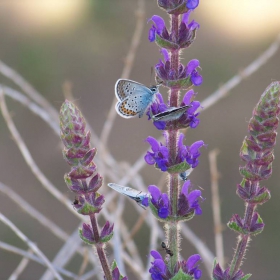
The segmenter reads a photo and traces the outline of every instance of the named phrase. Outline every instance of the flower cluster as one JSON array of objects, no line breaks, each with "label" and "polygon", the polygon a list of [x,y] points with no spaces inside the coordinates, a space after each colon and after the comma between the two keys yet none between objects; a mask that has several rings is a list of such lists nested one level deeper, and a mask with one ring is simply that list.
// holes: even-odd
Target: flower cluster
[{"label": "flower cluster", "polygon": [[150,136],[145,140],[151,145],[152,152],[147,152],[145,156],[145,161],[150,165],[154,165],[162,171],[175,172],[183,172],[190,168],[194,168],[198,165],[199,161],[198,159],[200,155],[199,149],[203,146],[205,146],[204,142],[201,140],[195,142],[190,146],[185,146],[183,143],[184,138],[184,134],[180,133],[178,141],[178,152],[175,163],[170,161],[168,148],[154,138]]},{"label": "flower cluster", "polygon": [[[201,215],[202,211],[199,204],[199,198],[201,198],[201,190],[193,190],[189,192],[189,190],[191,183],[188,179],[184,184],[180,193],[178,203],[178,209],[176,217],[177,220],[187,220],[191,219],[195,215]],[[167,193],[162,193],[157,186],[153,185],[147,187],[151,195],[150,204],[151,209],[158,218],[162,219],[166,219],[171,213],[171,207],[169,199]]]},{"label": "flower cluster", "polygon": [[216,264],[215,262],[213,272],[212,274],[213,280],[222,280],[231,279],[238,280],[249,279],[247,278],[242,278],[244,277],[244,273],[240,270],[238,270],[232,277],[230,274],[230,270],[228,267],[226,270],[222,270],[222,269],[219,264]]},{"label": "flower cluster", "polygon": [[[183,98],[180,106],[182,107],[188,105],[190,107],[178,117],[175,122],[172,120],[160,121],[154,121],[153,123],[157,129],[162,130],[181,129],[189,127],[191,128],[195,128],[199,125],[200,121],[198,118],[199,114],[200,113],[196,111],[201,107],[199,101],[193,100],[196,94],[193,89],[187,91]],[[149,108],[147,112],[148,119],[152,119],[154,115],[156,115],[160,113],[167,112],[169,108],[164,102],[162,95],[159,93],[157,93],[156,100]]]},{"label": "flower cluster", "polygon": [[158,4],[162,9],[166,10],[167,13],[172,14],[178,15],[179,14],[185,13],[196,8],[198,6],[199,2],[199,0],[158,0]]},{"label": "flower cluster", "polygon": [[149,31],[149,41],[157,43],[159,47],[164,48],[171,50],[176,49],[181,49],[189,47],[195,39],[197,29],[200,27],[197,22],[193,21],[189,23],[189,18],[191,11],[190,9],[187,13],[184,13],[179,29],[179,35],[176,39],[172,38],[172,34],[168,32],[167,28],[166,28],[164,20],[159,16],[155,15],[148,21],[153,21],[153,24]]},{"label": "flower cluster", "polygon": [[166,86],[178,87],[183,88],[187,88],[187,89],[193,85],[198,86],[202,84],[203,80],[202,76],[199,73],[197,69],[200,65],[200,62],[196,59],[190,60],[188,64],[185,66],[180,63],[177,73],[176,73],[175,69],[171,68],[171,63],[169,55],[167,49],[162,49],[161,52],[164,56],[164,61],[160,60],[158,64],[155,66],[155,70],[157,77],[157,81],[163,85]]},{"label": "flower cluster", "polygon": [[[152,265],[149,271],[153,280],[165,280],[173,278],[176,274],[177,275],[182,277],[177,279],[193,279],[197,280],[200,279],[202,275],[202,271],[199,269],[199,265],[197,264],[201,259],[201,258],[198,254],[190,256],[186,262],[186,260],[178,261],[176,264],[174,271],[169,271],[169,270],[165,262],[159,252],[153,250],[152,249],[151,254],[154,259],[155,260],[151,263]],[[191,278],[189,277],[192,276]]]}]

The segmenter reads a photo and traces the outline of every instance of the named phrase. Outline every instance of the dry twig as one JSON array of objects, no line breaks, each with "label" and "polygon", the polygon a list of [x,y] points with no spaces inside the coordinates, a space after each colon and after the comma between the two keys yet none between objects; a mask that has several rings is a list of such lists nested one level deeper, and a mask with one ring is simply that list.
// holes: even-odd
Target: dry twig
[{"label": "dry twig", "polygon": [[63,279],[47,258],[43,253],[37,246],[37,245],[27,238],[14,224],[1,213],[0,214],[0,220],[5,224],[22,240],[23,240],[32,251],[37,254],[37,256],[41,258],[41,259],[52,272],[55,277],[60,280],[64,280]]},{"label": "dry twig", "polygon": [[224,260],[223,234],[222,236],[223,226],[221,220],[221,208],[219,195],[219,191],[218,180],[220,176],[220,175],[217,168],[217,157],[219,153],[219,150],[215,149],[211,151],[210,150],[209,157],[210,171],[211,177],[211,184],[212,200],[213,216],[214,224],[215,246],[217,258],[223,268]]}]

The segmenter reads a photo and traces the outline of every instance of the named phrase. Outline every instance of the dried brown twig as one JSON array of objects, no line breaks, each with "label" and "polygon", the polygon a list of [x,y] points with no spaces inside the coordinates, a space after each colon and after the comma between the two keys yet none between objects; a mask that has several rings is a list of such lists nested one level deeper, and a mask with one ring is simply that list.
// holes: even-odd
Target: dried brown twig
[{"label": "dried brown twig", "polygon": [[221,209],[218,186],[218,182],[220,175],[217,168],[217,157],[219,153],[219,149],[215,149],[211,151],[210,150],[209,157],[210,171],[211,177],[211,184],[212,200],[213,216],[214,224],[215,246],[217,258],[223,268],[224,258],[223,236],[223,234],[222,236],[223,226],[221,220]]}]

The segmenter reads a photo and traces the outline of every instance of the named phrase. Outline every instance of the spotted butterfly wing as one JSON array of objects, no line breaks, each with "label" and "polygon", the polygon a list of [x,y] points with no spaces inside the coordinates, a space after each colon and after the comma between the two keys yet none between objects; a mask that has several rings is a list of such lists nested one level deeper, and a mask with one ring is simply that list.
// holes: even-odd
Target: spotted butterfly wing
[{"label": "spotted butterfly wing", "polygon": [[123,186],[113,183],[108,183],[108,186],[118,192],[132,199],[137,202],[137,204],[143,208],[144,210],[147,207],[142,204],[143,199],[150,196],[148,193],[144,193],[140,191],[127,187]]},{"label": "spotted butterfly wing", "polygon": [[157,114],[152,117],[154,121],[173,121],[178,119],[192,106],[190,105],[184,105],[186,106],[178,107],[171,107],[169,108],[165,111]]},{"label": "spotted butterfly wing", "polygon": [[123,79],[119,79],[115,85],[115,94],[118,100],[118,101],[115,107],[116,110],[119,115],[125,118],[130,118],[136,116],[142,117],[145,112],[150,105],[154,102],[156,97],[155,93],[157,92],[157,85],[150,88],[146,87],[146,86],[134,81]]}]

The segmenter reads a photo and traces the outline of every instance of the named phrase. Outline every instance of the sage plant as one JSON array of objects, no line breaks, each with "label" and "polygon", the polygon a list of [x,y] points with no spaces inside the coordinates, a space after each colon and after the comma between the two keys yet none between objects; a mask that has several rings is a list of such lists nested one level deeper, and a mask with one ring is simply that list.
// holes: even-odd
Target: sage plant
[{"label": "sage plant", "polygon": [[64,145],[63,154],[65,160],[71,167],[70,173],[65,174],[64,178],[67,185],[70,190],[75,193],[76,197],[73,203],[73,207],[78,213],[89,217],[90,224],[84,223],[80,232],[80,237],[86,244],[95,246],[104,274],[107,280],[126,279],[126,278],[120,278],[120,274],[114,262],[111,269],[110,268],[105,253],[104,248],[105,244],[113,237],[113,226],[107,220],[101,231],[99,230],[96,215],[101,211],[104,200],[104,196],[97,192],[102,185],[102,179],[93,160],[96,154],[96,148],[90,148],[90,132],[86,130],[86,123],[84,118],[78,108],[72,103],[66,100],[61,107],[60,114],[60,119],[61,139]]},{"label": "sage plant", "polygon": [[[180,243],[180,228],[179,223],[189,220],[202,213],[199,203],[201,196],[201,190],[192,190],[192,183],[188,179],[181,186],[180,174],[196,168],[199,162],[200,150],[205,144],[200,140],[190,145],[184,145],[184,134],[180,132],[181,129],[198,127],[199,122],[197,109],[201,106],[199,101],[194,100],[196,93],[191,87],[198,86],[203,82],[198,70],[200,64],[197,59],[193,59],[185,66],[180,63],[180,54],[193,43],[200,24],[189,19],[192,12],[198,6],[199,1],[158,0],[158,5],[169,14],[171,25],[169,31],[162,17],[155,15],[149,20],[153,23],[149,33],[149,40],[156,43],[160,47],[163,58],[155,67],[156,79],[159,84],[169,89],[168,104],[164,103],[163,97],[158,93],[157,98],[147,112],[148,118],[152,120],[154,115],[165,112],[174,107],[190,106],[183,115],[165,120],[154,121],[155,128],[163,131],[165,143],[160,143],[154,138],[149,136],[146,140],[151,146],[151,151],[148,151],[145,157],[147,164],[153,165],[168,175],[167,194],[162,192],[155,186],[149,186],[148,190],[151,195],[150,208],[157,219],[165,223],[166,235],[166,242],[173,255],[163,259],[157,250],[150,253],[154,259],[150,271],[152,279],[200,279],[202,274],[198,263],[202,258],[198,255],[192,255],[187,261],[179,259]],[[186,91],[181,100],[180,93],[184,90]]]},{"label": "sage plant", "polygon": [[237,214],[234,215],[228,223],[228,227],[238,233],[238,239],[237,244],[233,258],[229,267],[223,270],[215,260],[214,264],[213,277],[214,280],[226,280],[230,279],[239,280],[245,280],[249,278],[251,274],[244,275],[240,268],[245,255],[248,243],[252,237],[262,232],[264,227],[263,221],[256,209],[258,205],[262,205],[270,199],[270,193],[268,189],[260,185],[260,182],[269,178],[272,173],[272,163],[274,159],[273,150],[276,143],[277,128],[279,121],[278,117],[280,112],[280,82],[273,82],[267,87],[253,111],[253,115],[249,122],[248,127],[249,136],[245,137],[240,152],[241,159],[245,162],[245,166],[240,167],[240,173],[243,178],[240,184],[237,185],[237,195],[245,202],[245,208],[244,219]]},{"label": "sage plant", "polygon": [[[131,193],[122,188],[122,193],[149,208],[157,220],[164,223],[165,238],[161,245],[167,254],[164,258],[156,249],[149,252],[153,258],[149,271],[152,279],[157,280],[201,279],[202,272],[199,266],[202,260],[199,254],[190,255],[187,260],[180,260],[180,224],[202,214],[201,203],[203,199],[201,191],[194,188],[187,176],[199,165],[200,149],[206,144],[201,140],[186,145],[185,136],[181,130],[188,128],[194,129],[199,125],[198,110],[201,106],[199,101],[195,100],[197,94],[192,86],[200,86],[203,80],[199,72],[200,62],[196,59],[192,59],[184,66],[180,61],[180,56],[184,50],[191,46],[195,39],[199,24],[190,18],[191,14],[198,6],[200,0],[158,0],[158,6],[169,14],[171,25],[169,29],[162,18],[156,15],[152,16],[149,21],[152,25],[149,31],[149,40],[157,44],[163,57],[155,67],[157,86],[153,87],[154,91],[159,85],[169,88],[168,101],[165,103],[163,96],[157,91],[154,101],[147,109],[146,114],[149,120],[153,121],[155,128],[161,131],[164,137],[163,144],[149,135],[146,140],[150,147],[145,156],[146,163],[165,173],[168,177],[167,194],[154,185],[148,187],[149,194],[141,201],[141,197],[136,195],[132,197]],[[237,194],[245,203],[245,213],[243,219],[236,213],[228,223],[228,227],[238,233],[238,241],[232,261],[227,268],[222,268],[215,259],[212,274],[212,280],[247,280],[252,274],[245,275],[240,269],[248,243],[252,236],[261,233],[264,227],[264,223],[256,209],[258,205],[262,204],[269,200],[270,194],[268,189],[260,185],[260,181],[267,179],[272,174],[273,149],[275,145],[280,107],[280,82],[274,82],[265,90],[253,112],[253,116],[249,123],[249,134],[243,142],[240,153],[241,159],[245,161],[245,166],[240,167],[240,173],[243,178],[241,183],[237,185]],[[113,234],[113,226],[106,222],[103,229],[99,231],[96,218],[104,202],[104,197],[97,192],[102,184],[102,178],[96,170],[96,166],[93,161],[96,152],[95,148],[90,148],[90,134],[85,128],[85,121],[81,113],[76,106],[69,101],[65,101],[61,108],[60,115],[61,138],[64,145],[63,156],[71,167],[71,171],[65,175],[65,181],[69,189],[77,195],[73,205],[74,209],[81,215],[89,216],[90,224],[84,223],[79,235],[85,243],[95,246],[106,279],[128,279],[121,275],[114,260],[110,269],[104,250],[104,244],[110,240]],[[123,110],[128,114],[129,110],[123,106]]]}]

